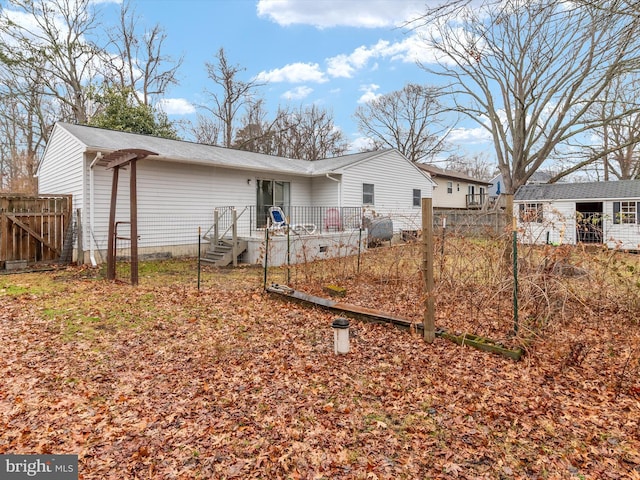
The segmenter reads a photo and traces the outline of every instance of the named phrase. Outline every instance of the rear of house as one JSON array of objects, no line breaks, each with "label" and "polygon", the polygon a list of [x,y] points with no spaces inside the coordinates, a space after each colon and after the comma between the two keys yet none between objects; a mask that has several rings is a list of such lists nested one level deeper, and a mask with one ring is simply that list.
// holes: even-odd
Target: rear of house
[{"label": "rear of house", "polygon": [[[91,127],[59,123],[54,129],[38,173],[40,192],[73,194],[74,209],[81,222],[81,241],[77,245],[76,252],[81,261],[99,263],[105,261],[113,171],[107,166],[103,156],[122,149],[141,149],[156,153],[136,162],[138,226],[140,255],[166,252],[172,255],[196,255],[199,229],[211,236],[215,217],[228,217],[232,211],[237,215],[238,235],[263,242],[270,206],[279,206],[284,210],[292,223],[314,223],[320,236],[333,228],[328,219],[337,217],[340,229],[361,227],[362,215],[392,217],[394,231],[420,228],[420,198],[431,196],[432,181],[397,151],[370,152],[310,162]],[[126,243],[129,232],[129,169],[119,175],[117,195],[117,238]],[[254,263],[260,260],[260,246],[245,254],[243,261]]]},{"label": "rear of house", "polygon": [[603,244],[610,248],[617,248],[627,250],[640,250],[640,180],[625,180],[609,182],[567,183],[532,185],[525,185],[519,188],[514,197],[514,207],[518,220],[522,241],[526,243],[573,244],[582,243]]}]

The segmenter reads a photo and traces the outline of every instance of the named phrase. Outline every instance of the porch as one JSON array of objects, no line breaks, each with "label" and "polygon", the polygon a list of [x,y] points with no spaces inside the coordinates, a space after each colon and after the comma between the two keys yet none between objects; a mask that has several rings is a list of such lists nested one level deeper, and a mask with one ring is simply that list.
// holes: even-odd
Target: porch
[{"label": "porch", "polygon": [[252,206],[239,207],[231,206],[215,207],[213,223],[209,229],[201,235],[208,245],[201,259],[217,266],[241,263],[251,264],[262,263],[266,257],[271,266],[290,264],[340,256],[354,255],[366,247],[368,238],[362,222],[368,218],[361,207],[299,206],[280,206],[287,220],[285,225],[273,224],[269,214],[270,206]]}]

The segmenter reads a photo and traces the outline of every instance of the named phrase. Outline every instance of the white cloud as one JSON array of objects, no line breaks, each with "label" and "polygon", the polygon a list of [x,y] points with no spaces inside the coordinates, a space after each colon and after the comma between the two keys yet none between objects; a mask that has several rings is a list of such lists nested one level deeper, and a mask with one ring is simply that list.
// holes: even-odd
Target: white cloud
[{"label": "white cloud", "polygon": [[316,1],[294,0],[259,0],[257,7],[257,12],[260,17],[265,17],[283,26],[298,24],[312,25],[318,28],[324,28],[342,26],[369,28],[388,28],[400,25],[408,19],[412,19],[425,12],[425,0],[404,0],[400,2],[393,0],[328,0]]},{"label": "white cloud", "polygon": [[[421,34],[417,32],[413,32],[400,42],[391,43],[385,40],[380,40],[372,46],[360,46],[351,53],[338,55],[327,59],[327,72],[331,77],[353,78],[357,72],[368,67],[370,60],[384,59],[394,61],[400,61],[404,63],[414,63],[419,62],[424,64],[436,62],[437,57],[436,52],[428,47]],[[379,69],[379,64],[376,62],[368,68],[373,71]]]},{"label": "white cloud", "polygon": [[481,144],[489,142],[492,140],[490,132],[482,127],[468,128],[460,127],[452,130],[447,138],[447,142],[454,144]]},{"label": "white cloud", "polygon": [[375,146],[373,140],[367,137],[358,137],[350,142],[350,150],[355,151],[366,151],[371,149]]},{"label": "white cloud", "polygon": [[295,88],[284,93],[282,97],[288,100],[300,100],[305,98],[310,95],[313,91],[313,89],[309,87],[305,86],[300,86]]},{"label": "white cloud", "polygon": [[375,99],[381,95],[374,93],[381,87],[376,84],[368,84],[366,85],[362,85],[359,90],[364,92],[358,100],[357,103],[362,104],[366,103]]},{"label": "white cloud", "polygon": [[168,115],[186,115],[195,113],[196,109],[190,102],[185,99],[181,98],[167,98],[159,100],[155,107],[160,109]]},{"label": "white cloud", "polygon": [[355,72],[364,68],[372,57],[378,56],[377,48],[380,43],[386,44],[387,42],[381,41],[372,48],[361,46],[355,49],[351,54],[347,55],[343,54],[327,59],[328,68],[327,73],[333,77],[352,78]]},{"label": "white cloud", "polygon": [[256,77],[256,81],[261,82],[284,82],[299,83],[308,82],[323,83],[328,81],[325,74],[321,71],[320,66],[316,63],[296,63],[290,64],[283,67],[265,72],[260,72]]}]

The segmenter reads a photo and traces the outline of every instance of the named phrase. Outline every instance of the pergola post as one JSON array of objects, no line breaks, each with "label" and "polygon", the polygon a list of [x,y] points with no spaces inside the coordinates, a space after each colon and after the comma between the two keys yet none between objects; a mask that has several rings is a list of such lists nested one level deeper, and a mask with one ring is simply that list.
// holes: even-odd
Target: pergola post
[{"label": "pergola post", "polygon": [[124,166],[130,165],[130,231],[131,253],[131,285],[138,285],[139,278],[138,271],[138,239],[137,196],[137,172],[136,161],[151,155],[157,155],[156,153],[144,150],[134,149],[116,150],[102,158],[107,161],[107,168],[113,168],[113,175],[110,208],[108,231],[107,266],[107,280],[115,280],[116,254],[117,245],[116,244],[116,216],[119,169]]}]

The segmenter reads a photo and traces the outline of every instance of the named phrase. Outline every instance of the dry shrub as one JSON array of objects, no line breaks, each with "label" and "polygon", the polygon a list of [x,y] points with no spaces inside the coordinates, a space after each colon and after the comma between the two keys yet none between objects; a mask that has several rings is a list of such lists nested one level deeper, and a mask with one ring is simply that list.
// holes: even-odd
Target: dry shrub
[{"label": "dry shrub", "polygon": [[[563,339],[567,350],[558,361],[570,365],[578,365],[598,354],[597,349],[587,348],[594,340],[581,335],[585,330],[584,322],[593,322],[614,330],[616,336],[621,329],[637,327],[640,310],[640,263],[637,255],[616,250],[578,246],[540,246],[518,245],[518,336],[514,338],[514,278],[510,235],[487,239],[448,235],[445,239],[436,236],[434,248],[434,270],[436,289],[436,326],[457,333],[467,332],[491,338],[509,345],[529,345],[556,334],[563,329],[578,332],[571,340]],[[291,267],[292,287],[323,296],[323,286],[330,283],[347,288],[347,296],[343,301],[373,308],[417,322],[423,319],[425,294],[422,270],[422,244],[417,241],[370,249],[358,257],[347,257],[318,262],[304,263]]]}]

